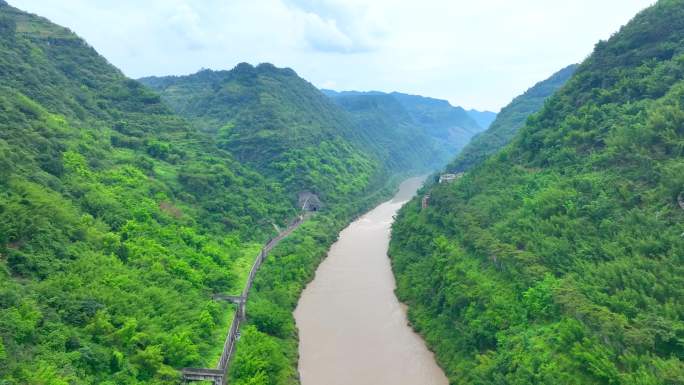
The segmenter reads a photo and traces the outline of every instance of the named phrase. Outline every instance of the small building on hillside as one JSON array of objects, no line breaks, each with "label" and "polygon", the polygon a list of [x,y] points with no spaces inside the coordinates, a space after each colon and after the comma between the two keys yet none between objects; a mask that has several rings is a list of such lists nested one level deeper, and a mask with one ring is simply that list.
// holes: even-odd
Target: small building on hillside
[{"label": "small building on hillside", "polygon": [[311,192],[307,191],[299,192],[298,205],[302,211],[315,212],[320,210],[322,206],[321,202],[317,195]]},{"label": "small building on hillside", "polygon": [[457,180],[461,177],[463,176],[463,172],[455,174],[449,173],[440,175],[439,181],[440,185],[442,183],[449,183],[453,182]]},{"label": "small building on hillside", "polygon": [[429,193],[425,195],[424,195],[422,199],[421,204],[422,209],[428,208],[430,199],[430,195]]}]

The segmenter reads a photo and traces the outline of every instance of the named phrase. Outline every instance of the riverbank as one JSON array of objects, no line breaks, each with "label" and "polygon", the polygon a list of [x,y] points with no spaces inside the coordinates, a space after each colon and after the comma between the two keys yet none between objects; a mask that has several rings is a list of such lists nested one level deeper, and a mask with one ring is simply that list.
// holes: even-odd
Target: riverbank
[{"label": "riverbank", "polygon": [[234,351],[236,343],[239,338],[240,325],[244,318],[246,311],[246,304],[253,282],[260,267],[272,249],[276,247],[283,239],[289,235],[296,229],[310,216],[309,213],[304,213],[296,218],[285,230],[279,233],[276,237],[269,240],[259,252],[250,270],[244,289],[239,296],[221,295],[215,295],[214,298],[235,303],[237,310],[234,314],[232,322],[225,339],[223,349],[216,368],[183,368],[182,373],[184,382],[195,381],[210,381],[217,383],[226,384],[225,380]]},{"label": "riverbank", "polygon": [[299,374],[297,370],[298,356],[298,336],[293,315],[299,297],[306,284],[313,279],[315,270],[325,257],[330,247],[337,239],[339,232],[355,219],[381,202],[391,198],[403,178],[397,177],[387,181],[383,186],[375,186],[364,196],[344,206],[328,207],[310,219],[276,247],[261,268],[256,278],[247,306],[247,320],[241,331],[241,338],[236,350],[229,374],[230,384],[250,383],[249,381],[281,385],[292,385],[299,384]]}]

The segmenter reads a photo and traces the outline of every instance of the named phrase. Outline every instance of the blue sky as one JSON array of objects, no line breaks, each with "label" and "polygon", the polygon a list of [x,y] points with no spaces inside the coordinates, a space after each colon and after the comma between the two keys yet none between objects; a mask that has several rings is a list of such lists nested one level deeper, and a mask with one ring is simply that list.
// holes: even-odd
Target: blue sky
[{"label": "blue sky", "polygon": [[653,0],[520,0],[480,0],[476,1],[436,0],[405,1],[397,0],[7,0],[11,5],[46,17],[71,29],[83,37],[111,62],[132,77],[192,73],[202,68],[229,69],[239,62],[268,62],[292,68],[316,86],[341,90],[365,90],[398,91],[447,99],[454,105],[497,111],[517,95],[562,67],[585,58],[599,39],[606,39],[642,9],[652,4]]}]

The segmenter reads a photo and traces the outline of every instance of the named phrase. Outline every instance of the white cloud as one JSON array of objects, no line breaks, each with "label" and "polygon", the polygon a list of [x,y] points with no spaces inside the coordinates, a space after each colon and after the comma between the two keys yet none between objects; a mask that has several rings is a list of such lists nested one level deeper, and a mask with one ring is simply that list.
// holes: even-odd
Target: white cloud
[{"label": "white cloud", "polygon": [[170,12],[164,16],[164,20],[170,31],[174,32],[172,38],[183,40],[185,42],[185,46],[190,50],[194,51],[204,49],[211,37],[202,28],[201,19],[197,12],[188,4],[182,1],[175,1],[166,9]]},{"label": "white cloud", "polygon": [[385,33],[382,20],[375,17],[370,7],[362,3],[355,5],[347,1],[324,0],[320,1],[306,0],[284,0],[284,2],[293,13],[301,18],[305,27],[303,36],[313,51],[347,53],[354,53],[372,51],[380,47]]},{"label": "white cloud", "polygon": [[358,44],[338,28],[336,21],[331,19],[325,20],[318,15],[313,13],[303,13],[304,25],[304,36],[310,48],[314,50],[326,52],[353,52],[363,48],[363,46]]},{"label": "white cloud", "polygon": [[454,104],[497,110],[530,86],[568,64],[580,61],[589,54],[598,40],[607,38],[641,9],[651,4],[654,0],[577,0],[570,2],[559,0],[482,0],[478,1],[434,0],[202,0],[9,0],[10,4],[47,17],[74,30],[129,76],[191,73],[201,68],[228,69],[240,62],[271,62],[279,66],[289,66],[315,85],[346,89],[400,91],[448,99]]}]

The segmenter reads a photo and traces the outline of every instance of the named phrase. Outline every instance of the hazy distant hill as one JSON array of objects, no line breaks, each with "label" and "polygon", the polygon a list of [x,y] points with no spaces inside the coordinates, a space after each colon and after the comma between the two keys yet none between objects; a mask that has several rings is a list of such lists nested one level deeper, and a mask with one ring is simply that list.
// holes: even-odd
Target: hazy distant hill
[{"label": "hazy distant hill", "polygon": [[443,152],[438,149],[434,140],[428,135],[423,127],[415,123],[403,106],[391,95],[379,93],[343,93],[333,97],[334,102],[351,116],[360,134],[392,168],[401,169],[409,169],[420,167],[422,171],[428,172],[442,166],[448,159],[450,154]]},{"label": "hazy distant hill", "polygon": [[449,170],[457,172],[465,171],[478,164],[508,144],[530,115],[540,110],[544,106],[544,101],[565,84],[579,66],[574,64],[564,68],[545,80],[538,83],[516,98],[508,105],[501,110],[494,121],[487,130],[475,136],[452,163],[448,166]]},{"label": "hazy distant hill", "polygon": [[450,153],[454,154],[461,150],[475,134],[483,130],[468,114],[463,108],[451,106],[446,100],[443,100],[420,96],[403,94],[394,92],[391,95],[395,97],[407,110],[411,116],[417,123],[426,128],[427,133],[438,140],[443,148]]},{"label": "hazy distant hill", "polygon": [[466,111],[470,117],[474,119],[478,124],[482,128],[486,130],[492,123],[496,119],[497,113],[489,111],[480,111],[473,109],[471,109]]},{"label": "hazy distant hill", "polygon": [[[483,130],[461,107],[453,107],[447,101],[431,98],[394,92],[389,94],[375,91],[366,92],[348,91],[339,92],[328,90],[323,90],[324,93],[335,100],[341,101],[340,105],[349,111],[349,106],[355,106],[353,112],[358,118],[360,105],[371,106],[371,104],[362,102],[374,100],[377,102],[381,100],[387,105],[392,104],[392,108],[386,109],[378,109],[364,112],[365,125],[371,122],[383,122],[385,129],[391,129],[394,120],[401,120],[403,126],[414,126],[413,131],[421,136],[426,135],[432,139],[435,156],[438,160],[438,164],[443,164],[457,153],[466,145],[472,136]],[[370,119],[371,114],[377,114],[374,118]]]}]

